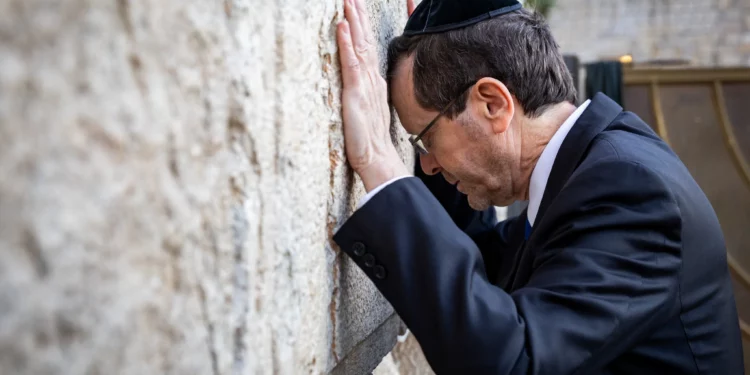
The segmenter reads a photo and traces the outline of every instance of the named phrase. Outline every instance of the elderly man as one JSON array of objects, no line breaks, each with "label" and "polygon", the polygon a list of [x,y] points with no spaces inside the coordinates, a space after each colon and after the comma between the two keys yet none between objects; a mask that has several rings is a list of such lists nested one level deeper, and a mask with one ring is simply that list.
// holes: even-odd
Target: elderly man
[{"label": "elderly man", "polygon": [[[404,34],[391,42],[388,85],[381,75],[363,0],[345,0],[346,21],[337,28],[343,79],[343,115],[347,158],[368,191],[359,208],[335,235],[335,241],[369,276],[417,338],[436,373],[475,374],[743,374],[742,349],[723,236],[712,207],[683,164],[647,124],[600,93],[576,108],[574,86],[557,46],[542,18],[523,9],[516,0],[424,0],[409,18]],[[421,158],[415,177],[410,175],[389,138],[389,97]],[[529,208],[519,216],[497,224],[493,206],[529,199]]]}]

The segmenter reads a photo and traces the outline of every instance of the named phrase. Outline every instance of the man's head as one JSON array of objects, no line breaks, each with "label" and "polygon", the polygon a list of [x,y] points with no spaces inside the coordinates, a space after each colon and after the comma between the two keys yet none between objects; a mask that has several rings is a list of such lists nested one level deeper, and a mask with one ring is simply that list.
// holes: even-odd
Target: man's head
[{"label": "man's head", "polygon": [[541,16],[523,9],[465,27],[441,33],[398,37],[392,41],[389,50],[389,66],[390,96],[401,121],[409,133],[418,134],[443,110],[436,123],[422,138],[430,154],[421,156],[422,169],[429,174],[442,173],[449,182],[458,184],[458,190],[468,195],[470,204],[476,209],[508,204],[519,198],[519,179],[524,178],[524,132],[533,132],[534,123],[546,116],[548,110],[563,102],[574,103],[576,94],[572,79],[548,27]]}]

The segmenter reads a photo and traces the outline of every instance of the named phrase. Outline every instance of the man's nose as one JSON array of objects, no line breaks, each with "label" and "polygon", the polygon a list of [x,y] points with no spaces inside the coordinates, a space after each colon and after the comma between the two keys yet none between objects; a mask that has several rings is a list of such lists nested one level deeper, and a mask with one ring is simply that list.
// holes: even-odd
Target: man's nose
[{"label": "man's nose", "polygon": [[420,161],[422,169],[426,175],[435,175],[439,173],[443,170],[442,168],[433,155],[431,154],[423,155],[425,154],[420,154]]}]

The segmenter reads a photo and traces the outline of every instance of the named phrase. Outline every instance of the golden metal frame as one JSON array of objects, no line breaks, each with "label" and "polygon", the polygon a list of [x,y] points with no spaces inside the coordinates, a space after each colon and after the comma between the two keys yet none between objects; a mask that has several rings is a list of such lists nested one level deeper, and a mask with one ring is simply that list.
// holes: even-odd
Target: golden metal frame
[{"label": "golden metal frame", "polygon": [[741,319],[739,319],[740,328],[743,336],[747,339],[750,339],[750,326]]},{"label": "golden metal frame", "polygon": [[[750,167],[744,157],[736,139],[726,106],[722,86],[722,82],[716,79],[713,83],[713,98],[715,106],[727,146],[731,152],[734,162],[739,174],[742,176],[750,189]],[[750,274],[743,270],[740,264],[731,254],[727,253],[728,261],[730,270],[738,281],[746,288],[750,289]],[[742,333],[745,338],[750,339],[750,326],[740,318],[740,326]]]},{"label": "golden metal frame", "polygon": [[[657,131],[667,144],[670,144],[667,128],[661,103],[659,84],[702,84],[709,83],[713,85],[713,95],[714,105],[727,146],[731,151],[738,173],[742,176],[750,189],[750,166],[741,151],[733,131],[726,107],[722,87],[722,82],[750,82],[750,68],[716,68],[712,69],[686,68],[624,68],[623,80],[625,85],[650,85],[652,108],[657,127]],[[742,286],[750,290],[750,274],[744,270],[736,259],[727,250],[727,260],[730,271]],[[750,325],[739,317],[739,324],[743,336],[750,341]]]},{"label": "golden metal frame", "polygon": [[660,137],[668,144],[670,143],[661,103],[659,87],[657,81],[652,81],[650,85],[651,93],[651,97],[653,112],[655,119],[657,127],[657,131]]},{"label": "golden metal frame", "polygon": [[[742,268],[736,259],[727,251],[727,259],[730,271],[740,283],[746,288],[750,289],[750,275],[745,271]],[[740,316],[739,321],[742,334],[745,338],[750,339],[750,327]]]},{"label": "golden metal frame", "polygon": [[750,166],[743,155],[734,133],[732,124],[728,116],[721,82],[717,80],[713,82],[714,96],[714,103],[717,109],[719,119],[726,143],[731,152],[734,161],[739,173],[742,175],[749,188],[750,188]]},{"label": "golden metal frame", "polygon": [[750,69],[741,67],[733,68],[686,68],[682,67],[668,68],[647,68],[627,67],[623,69],[623,81],[625,85],[660,83],[676,84],[681,83],[691,84],[702,83],[712,83],[717,81],[724,82],[739,82],[750,81]]}]

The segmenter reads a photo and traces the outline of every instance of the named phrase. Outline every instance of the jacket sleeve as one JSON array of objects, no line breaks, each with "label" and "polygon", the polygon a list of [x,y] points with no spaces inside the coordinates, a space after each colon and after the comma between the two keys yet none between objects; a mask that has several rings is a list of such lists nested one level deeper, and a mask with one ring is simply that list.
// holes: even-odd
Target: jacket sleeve
[{"label": "jacket sleeve", "polygon": [[416,163],[414,175],[420,179],[448,214],[456,227],[466,233],[477,245],[483,257],[489,280],[495,280],[502,271],[498,266],[504,259],[512,259],[523,238],[523,222],[520,226],[515,222],[521,222],[526,218],[514,217],[498,223],[496,211],[494,206],[482,211],[475,210],[469,206],[467,196],[459,192],[454,185],[449,184],[441,174],[429,176],[423,172],[420,163]]},{"label": "jacket sleeve", "polygon": [[637,340],[659,325],[676,307],[677,274],[680,267],[680,213],[672,195],[660,178],[639,165],[621,163],[604,163],[579,173],[560,193],[556,201],[564,204],[558,217],[543,219],[551,229],[537,249],[525,249],[537,254],[532,276],[527,285],[509,294],[488,281],[480,252],[475,243],[461,231],[419,180],[412,178],[401,180],[386,189],[345,223],[334,239],[368,275],[418,339],[429,362],[437,374],[582,374],[595,373]]},{"label": "jacket sleeve", "polygon": [[441,174],[431,175],[431,176],[424,173],[421,168],[420,163],[416,163],[415,170],[415,176],[419,178],[440,203],[454,222],[458,228],[465,232],[470,236],[478,235],[493,229],[497,223],[497,217],[495,209],[492,207],[482,211],[478,211],[473,209],[469,206],[467,196],[459,192],[454,185],[447,182]]}]

